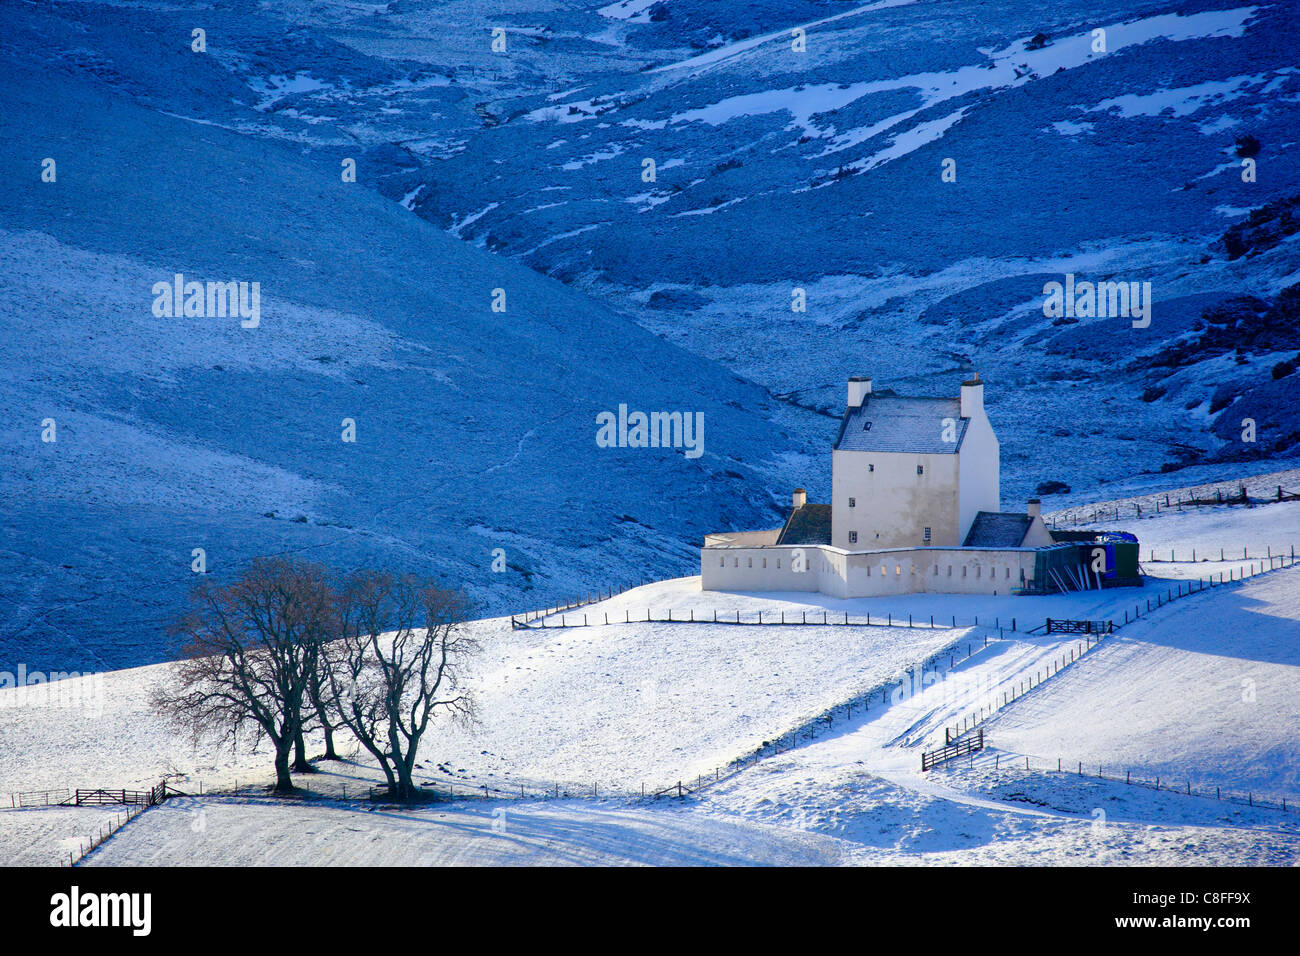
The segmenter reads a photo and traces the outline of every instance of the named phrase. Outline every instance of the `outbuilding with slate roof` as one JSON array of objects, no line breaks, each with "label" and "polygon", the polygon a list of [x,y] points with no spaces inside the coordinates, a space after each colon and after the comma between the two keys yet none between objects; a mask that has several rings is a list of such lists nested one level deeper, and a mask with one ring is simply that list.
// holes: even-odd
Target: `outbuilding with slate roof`
[{"label": "outbuilding with slate roof", "polygon": [[1027,513],[978,512],[963,542],[963,548],[1006,548],[1043,547],[1055,543],[1055,539],[1041,518],[1041,504],[1039,499],[1029,499]]},{"label": "outbuilding with slate roof", "polygon": [[793,492],[792,510],[776,541],[777,545],[829,545],[831,541],[832,517],[832,506],[824,504],[808,503],[804,489],[798,488]]}]

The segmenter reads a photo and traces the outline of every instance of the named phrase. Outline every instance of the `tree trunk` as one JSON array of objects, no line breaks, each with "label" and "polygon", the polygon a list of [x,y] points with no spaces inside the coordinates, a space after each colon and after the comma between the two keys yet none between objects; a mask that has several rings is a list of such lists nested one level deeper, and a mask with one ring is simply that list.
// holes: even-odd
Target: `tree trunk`
[{"label": "tree trunk", "polygon": [[403,799],[410,800],[418,796],[419,791],[413,781],[414,768],[420,739],[420,733],[414,733],[407,737],[406,744],[404,751],[397,760],[395,760],[404,790]]},{"label": "tree trunk", "polygon": [[325,690],[321,682],[319,674],[314,669],[308,685],[308,695],[314,709],[323,729],[325,741],[325,752],[321,759],[330,760],[340,760],[335,747],[333,732],[335,728],[329,717],[329,711],[325,703]]},{"label": "tree trunk", "polygon": [[388,761],[384,760],[381,765],[386,777],[388,790],[390,795],[397,797],[399,790],[397,779],[394,774]]},{"label": "tree trunk", "polygon": [[415,789],[412,778],[411,766],[407,759],[400,741],[399,734],[393,712],[390,707],[388,733],[390,748],[388,753],[397,776],[397,788],[396,795],[399,800],[406,801],[411,800],[415,794]]},{"label": "tree trunk", "polygon": [[395,764],[398,775],[397,790],[397,799],[404,802],[411,801],[418,795],[418,788],[414,785],[412,771],[403,760],[396,760]]},{"label": "tree trunk", "polygon": [[291,778],[289,764],[289,749],[287,744],[277,743],[275,758],[276,781],[275,792],[280,793],[291,793],[296,790]]},{"label": "tree trunk", "polygon": [[295,736],[294,747],[294,751],[295,757],[294,762],[293,771],[299,773],[315,773],[316,769],[307,760],[305,749],[305,742],[303,733],[301,731]]},{"label": "tree trunk", "polygon": [[333,728],[328,721],[322,718],[325,741],[325,752],[322,759],[329,760],[340,760],[335,748]]}]

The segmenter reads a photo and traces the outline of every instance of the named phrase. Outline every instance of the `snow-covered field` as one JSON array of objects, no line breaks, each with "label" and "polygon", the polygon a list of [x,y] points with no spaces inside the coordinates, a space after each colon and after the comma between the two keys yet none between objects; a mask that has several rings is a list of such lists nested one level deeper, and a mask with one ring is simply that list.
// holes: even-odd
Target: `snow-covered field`
[{"label": "snow-covered field", "polygon": [[1001,781],[1020,784],[995,791],[953,781],[959,771],[944,771],[934,780],[916,777],[896,782],[873,772],[870,752],[857,750],[846,740],[825,741],[776,758],[712,790],[700,808],[705,813],[833,836],[851,847],[850,862],[898,865],[1274,865],[1300,862],[1300,819],[1273,811],[1244,808],[1117,784],[1096,783],[1067,774],[1031,776],[1033,801],[1022,799],[1027,786],[1007,770]]},{"label": "snow-covered field", "polygon": [[[438,865],[1035,865],[1278,864],[1300,860],[1300,836],[1257,814],[1238,821],[1205,822],[1175,800],[1150,800],[1135,811],[1136,820],[1115,819],[1100,827],[1091,814],[973,804],[905,790],[860,771],[834,782],[796,777],[790,764],[778,760],[747,787],[729,787],[699,803],[542,802],[525,801],[403,811],[353,806],[285,806],[256,801],[178,799],[148,811],[88,858],[90,865],[187,865],[201,861],[235,866]],[[780,776],[786,785],[774,788],[767,776]]]},{"label": "snow-covered field", "polygon": [[[550,788],[554,784],[640,792],[642,783],[654,789],[708,772],[843,700],[897,678],[904,669],[972,636],[969,628],[723,627],[652,623],[565,629],[511,630],[508,620],[496,619],[475,624],[485,648],[476,682],[481,715],[478,727],[445,727],[427,741],[424,779],[435,782],[462,781],[506,787]],[[132,786],[153,784],[167,772],[179,786],[215,788],[266,780],[266,754],[247,751],[236,756],[211,742],[195,748],[153,717],[148,705],[151,688],[166,675],[168,664],[105,674],[101,700],[91,699],[85,707],[1,706],[0,751],[7,755],[0,773],[0,793],[68,786]],[[337,779],[379,783],[377,772],[361,765]],[[33,741],[57,742],[57,760]],[[0,690],[0,703],[17,692]]]},{"label": "snow-covered field", "polygon": [[183,865],[200,859],[240,866],[267,865],[704,865],[759,864],[824,865],[844,862],[844,846],[829,837],[760,823],[703,816],[682,807],[647,810],[618,803],[530,802],[403,811],[366,807],[306,806],[292,807],[262,802],[178,799],[148,811],[90,858],[95,865]]},{"label": "snow-covered field", "polygon": [[1130,770],[1148,780],[1158,776],[1198,788],[1219,785],[1237,792],[1300,798],[1300,745],[1295,734],[1300,722],[1300,570],[1281,571],[1229,590],[1194,595],[1126,628],[1074,666],[992,720],[987,730],[1000,750],[1052,761],[1061,756],[1067,766],[1109,767],[1112,772]]},{"label": "snow-covered field", "polygon": [[457,773],[492,783],[571,781],[635,792],[644,783],[652,789],[707,773],[842,701],[899,677],[903,670],[970,636],[968,629],[917,629],[838,627],[739,627],[636,623],[561,630],[525,631],[497,635],[507,652],[482,678],[483,725],[474,736],[447,735],[431,750],[453,754]]},{"label": "snow-covered field", "polygon": [[0,860],[4,865],[25,866],[68,865],[70,853],[74,860],[98,838],[99,833],[123,822],[128,815],[125,807],[77,807],[45,806],[22,809],[8,808],[7,797],[4,807],[0,807]]},{"label": "snow-covered field", "polygon": [[[1145,588],[1051,598],[972,599],[918,595],[893,610],[926,615],[926,627],[742,626],[684,622],[605,624],[639,612],[709,615],[865,614],[871,602],[838,602],[807,594],[758,596],[700,592],[696,578],[659,582],[564,615],[603,622],[589,627],[510,629],[508,618],[475,622],[485,647],[476,678],[483,721],[474,730],[442,729],[428,739],[422,778],[472,790],[486,783],[495,800],[455,801],[406,812],[338,799],[378,779],[373,768],[354,760],[299,781],[323,798],[295,802],[231,797],[229,787],[267,783],[267,756],[206,745],[196,750],[150,716],[147,695],[168,664],[105,674],[94,708],[0,707],[0,792],[62,786],[131,786],[172,772],[174,785],[191,794],[225,788],[227,794],[177,799],[143,814],[90,858],[95,863],[612,863],[912,863],[1271,864],[1300,862],[1300,815],[1205,798],[1217,788],[1294,803],[1300,795],[1300,756],[1292,739],[1300,707],[1300,568],[1287,568],[1185,597],[1153,612],[1089,649],[1066,636],[1025,633],[1045,615],[1098,617],[1166,590],[1156,579]],[[1141,521],[1142,546],[1216,548],[1300,540],[1300,504],[1284,503],[1251,509],[1211,509]],[[99,826],[83,809],[0,810],[0,859],[57,862],[77,833]],[[839,712],[833,725],[683,800],[641,800],[639,787],[691,780],[872,687],[883,691],[868,711]],[[944,743],[944,728],[1001,701],[1004,690],[1053,675],[985,720],[986,752],[922,775],[919,754]],[[1056,760],[1181,786],[1189,780],[1199,797],[1056,772]],[[928,613],[951,608],[985,626],[928,627]],[[1016,631],[986,626],[984,614],[1025,618]],[[1154,575],[1193,567],[1153,562]],[[540,800],[559,781],[565,798]],[[578,799],[593,782],[601,799]]]}]

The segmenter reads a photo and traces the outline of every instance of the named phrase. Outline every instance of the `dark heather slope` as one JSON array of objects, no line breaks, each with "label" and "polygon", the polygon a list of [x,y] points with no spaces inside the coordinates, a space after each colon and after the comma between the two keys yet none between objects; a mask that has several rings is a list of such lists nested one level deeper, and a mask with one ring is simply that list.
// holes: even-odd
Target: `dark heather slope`
[{"label": "dark heather slope", "polygon": [[[0,540],[0,667],[95,668],[152,662],[176,651],[164,633],[194,581],[194,550],[204,549],[208,574],[227,576],[256,554],[292,553],[341,567],[369,564],[433,573],[468,589],[484,613],[505,613],[611,583],[694,571],[701,535],[722,528],[770,525],[781,512],[763,488],[788,484],[774,460],[796,449],[768,416],[775,406],[764,391],[656,337],[566,286],[444,234],[372,190],[341,181],[338,166],[305,159],[294,147],[147,110],[75,69],[38,72],[5,51],[0,92],[0,266],[6,281],[0,316]],[[235,318],[155,318],[152,285],[179,273],[198,279],[260,282],[260,325],[246,330]],[[596,443],[596,415],[624,404],[633,410],[703,413],[704,454],[689,459],[681,449],[600,448]],[[57,159],[57,182],[39,179],[42,158]],[[507,312],[491,311],[494,289],[505,289]],[[56,421],[56,442],[41,441],[46,418]],[[346,418],[355,421],[356,442],[342,441]],[[490,569],[499,547],[507,569]]]}]

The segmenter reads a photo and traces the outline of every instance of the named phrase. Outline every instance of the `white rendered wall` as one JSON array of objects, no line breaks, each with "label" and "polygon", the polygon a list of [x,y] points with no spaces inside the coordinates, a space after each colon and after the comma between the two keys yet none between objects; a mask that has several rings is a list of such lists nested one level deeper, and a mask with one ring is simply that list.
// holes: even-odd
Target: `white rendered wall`
[{"label": "white rendered wall", "polygon": [[1034,548],[1042,547],[1054,544],[1055,540],[1044,522],[1040,516],[1035,516],[1022,544],[1023,547]]},{"label": "white rendered wall", "polygon": [[[1035,553],[1033,548],[1006,549],[920,548],[848,553],[834,547],[707,547],[701,550],[701,573],[703,590],[742,591],[816,591],[837,597],[863,597],[924,592],[942,593],[1005,594],[1033,577]],[[796,570],[801,564],[807,571]]]},{"label": "white rendered wall", "polygon": [[[832,546],[851,551],[883,548],[960,545],[964,533],[959,523],[958,456],[837,450],[833,451],[832,502]],[[857,543],[849,542],[849,531],[858,531]],[[931,527],[931,541],[924,540],[924,527]],[[849,508],[849,498],[855,499],[855,507]],[[917,475],[917,466],[923,467],[923,474]],[[996,469],[993,492],[996,497]]]},{"label": "white rendered wall", "polygon": [[963,543],[973,521],[979,511],[1000,512],[1000,453],[999,444],[986,415],[981,408],[969,421],[961,446],[959,456],[958,532],[954,543],[958,545]]},{"label": "white rendered wall", "polygon": [[706,590],[747,591],[820,591],[841,596],[843,557],[820,547],[774,546],[770,547],[707,547],[701,550],[701,566],[702,588]]},{"label": "white rendered wall", "polygon": [[728,546],[748,546],[753,547],[775,545],[780,535],[782,529],[772,529],[759,531],[719,533],[705,535],[705,547]]}]

